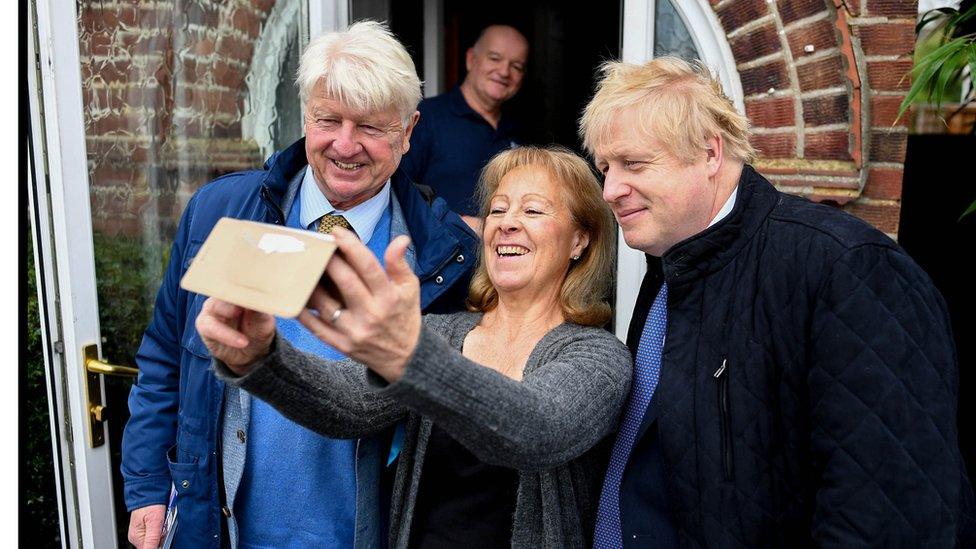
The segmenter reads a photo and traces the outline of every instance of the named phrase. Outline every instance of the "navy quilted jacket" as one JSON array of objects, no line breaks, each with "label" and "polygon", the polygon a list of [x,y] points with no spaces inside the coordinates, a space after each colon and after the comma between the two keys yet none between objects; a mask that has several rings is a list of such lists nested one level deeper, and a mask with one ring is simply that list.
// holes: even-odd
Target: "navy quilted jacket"
[{"label": "navy quilted jacket", "polygon": [[945,303],[925,273],[891,240],[861,220],[838,210],[780,193],[748,165],[741,176],[735,209],[724,221],[670,249],[658,264],[654,257],[636,309],[629,340],[633,349],[662,276],[669,282],[669,319],[660,383],[645,422],[645,437],[657,437],[668,506],[681,546],[734,547],[870,546],[943,547],[960,546],[971,531],[972,493],[957,444],[956,418],[957,380],[956,360]]}]

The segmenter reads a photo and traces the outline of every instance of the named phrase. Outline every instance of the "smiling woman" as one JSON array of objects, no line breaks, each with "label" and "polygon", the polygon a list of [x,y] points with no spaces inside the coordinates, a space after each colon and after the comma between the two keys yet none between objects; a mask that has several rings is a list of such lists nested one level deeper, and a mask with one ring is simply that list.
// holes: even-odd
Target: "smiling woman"
[{"label": "smiling woman", "polygon": [[293,420],[328,437],[356,438],[379,434],[405,420],[405,434],[396,471],[389,519],[391,547],[589,547],[607,454],[601,442],[613,428],[629,389],[632,366],[630,353],[613,335],[600,328],[611,314],[606,302],[613,245],[613,222],[594,175],[583,159],[564,149],[518,148],[498,154],[487,166],[480,184],[484,227],[482,257],[469,297],[473,312],[420,316],[417,279],[403,258],[409,242],[399,237],[387,249],[384,269],[366,247],[347,230],[335,230],[339,252],[326,267],[327,288],[318,287],[299,319],[311,333],[352,359],[332,363],[298,351],[275,331],[274,318],[210,298],[197,318],[197,328],[215,360],[214,367],[219,377],[266,401]]},{"label": "smiling woman", "polygon": [[[566,264],[551,264],[566,279],[560,284],[543,285],[547,291],[555,291],[564,317],[577,324],[603,326],[612,314],[607,301],[613,265],[614,224],[610,210],[602,199],[598,181],[587,163],[572,152],[560,147],[520,147],[497,154],[485,168],[478,185],[478,199],[485,224],[482,254],[471,284],[469,295],[469,309],[482,312],[492,311],[498,304],[498,280],[494,280],[491,271],[498,262],[492,261],[498,253],[493,247],[515,243],[524,244],[529,239],[548,245],[559,239],[558,235],[568,236],[575,231],[586,241],[578,252],[568,249]],[[536,232],[549,234],[535,236]],[[534,265],[539,268],[541,261]]]}]

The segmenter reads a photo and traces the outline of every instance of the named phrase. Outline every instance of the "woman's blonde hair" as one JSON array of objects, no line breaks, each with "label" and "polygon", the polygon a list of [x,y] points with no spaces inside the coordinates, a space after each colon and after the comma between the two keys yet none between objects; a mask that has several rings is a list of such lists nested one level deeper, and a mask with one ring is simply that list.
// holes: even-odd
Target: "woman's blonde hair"
[{"label": "woman's blonde hair", "polygon": [[665,56],[640,64],[617,62],[606,62],[598,69],[602,76],[592,99],[586,107],[579,123],[579,132],[589,153],[594,154],[596,148],[609,140],[612,127],[624,109],[636,107],[635,112],[628,113],[634,120],[639,131],[646,137],[653,138],[678,159],[687,163],[693,163],[704,149],[706,139],[720,136],[724,144],[724,153],[726,157],[749,163],[755,160],[756,152],[749,141],[750,133],[748,119],[738,112],[732,102],[723,92],[721,84],[701,62],[690,63],[680,58]]},{"label": "woman's blonde hair", "polygon": [[[602,326],[609,320],[611,313],[608,297],[611,286],[615,240],[615,224],[612,213],[602,198],[602,192],[596,176],[586,161],[567,149],[557,146],[541,147],[523,146],[502,152],[492,158],[482,171],[477,188],[477,196],[482,220],[486,219],[490,208],[490,202],[504,176],[514,169],[525,166],[534,166],[543,169],[562,190],[563,198],[575,223],[589,238],[588,246],[581,252],[579,259],[572,261],[560,291],[560,301],[564,317],[569,321],[581,325]],[[494,309],[498,303],[498,294],[489,278],[482,248],[469,290],[468,305],[470,310],[484,312]]]}]

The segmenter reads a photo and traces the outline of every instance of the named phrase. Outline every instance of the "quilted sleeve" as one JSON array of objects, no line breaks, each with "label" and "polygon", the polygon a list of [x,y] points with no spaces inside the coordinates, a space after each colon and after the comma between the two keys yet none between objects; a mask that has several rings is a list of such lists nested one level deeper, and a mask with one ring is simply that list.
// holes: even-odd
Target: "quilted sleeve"
[{"label": "quilted sleeve", "polygon": [[956,432],[957,373],[955,351],[944,301],[925,273],[900,249],[879,245],[865,245],[847,251],[831,267],[816,298],[810,332],[811,366],[808,375],[811,415],[811,445],[813,472],[818,484],[811,535],[818,546],[954,546],[961,488],[961,462]]}]

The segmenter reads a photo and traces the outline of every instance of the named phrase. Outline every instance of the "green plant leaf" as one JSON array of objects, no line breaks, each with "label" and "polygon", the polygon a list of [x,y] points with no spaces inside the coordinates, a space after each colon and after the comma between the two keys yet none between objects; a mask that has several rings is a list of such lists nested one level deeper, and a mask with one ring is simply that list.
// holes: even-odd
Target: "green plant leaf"
[{"label": "green plant leaf", "polygon": [[935,59],[934,52],[918,62],[912,72],[920,73],[914,78],[909,90],[902,103],[899,113],[899,118],[915,100],[916,96],[928,89],[928,83],[939,66],[938,59]]},{"label": "green plant leaf", "polygon": [[967,56],[970,73],[970,77],[971,85],[969,95],[972,96],[976,93],[976,41],[970,43]]},{"label": "green plant leaf", "polygon": [[966,65],[966,41],[962,39],[955,39],[950,42],[952,46],[947,53],[945,59],[936,76],[933,89],[934,101],[937,110],[942,105],[944,94],[950,84],[956,81],[961,75],[962,70]]},{"label": "green plant leaf", "polygon": [[911,72],[917,74],[900,106],[895,122],[899,120],[912,104],[916,102],[916,98],[924,92],[928,95],[932,95],[933,87],[933,80],[946,61],[958,49],[959,45],[956,41],[951,41],[931,52],[918,61]]},{"label": "green plant leaf", "polygon": [[973,201],[969,206],[962,214],[957,221],[961,221],[962,219],[976,211],[976,201]]},{"label": "green plant leaf", "polygon": [[958,14],[958,10],[951,8],[938,8],[925,12],[915,27],[915,31],[916,35],[928,24],[932,22],[938,22],[937,24],[943,25],[948,25],[954,16]]},{"label": "green plant leaf", "polygon": [[976,4],[974,4],[964,12],[951,16],[953,20],[952,24],[957,27],[968,20],[972,18],[976,17]]}]

